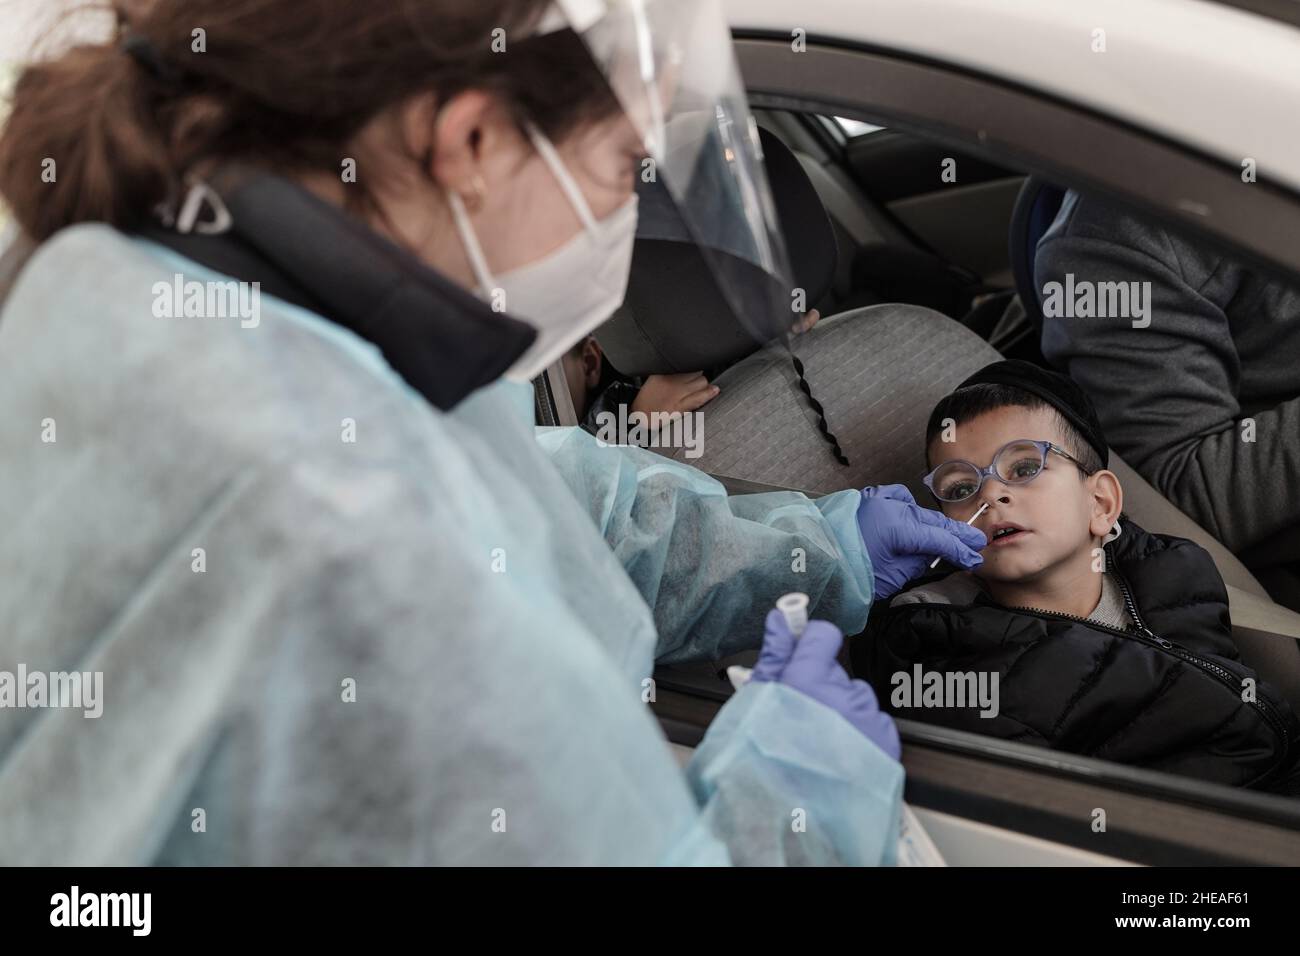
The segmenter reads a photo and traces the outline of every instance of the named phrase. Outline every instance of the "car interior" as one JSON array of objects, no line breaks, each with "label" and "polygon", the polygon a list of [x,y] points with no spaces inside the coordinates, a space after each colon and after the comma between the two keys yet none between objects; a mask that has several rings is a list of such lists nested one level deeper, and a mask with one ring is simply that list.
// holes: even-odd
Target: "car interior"
[{"label": "car interior", "polygon": [[[823,317],[811,332],[791,337],[789,347],[762,347],[734,320],[699,253],[690,243],[638,239],[625,305],[595,335],[616,375],[624,378],[704,369],[722,392],[702,409],[707,437],[701,458],[685,459],[683,449],[658,449],[716,477],[734,493],[789,489],[816,496],[855,486],[904,483],[921,504],[932,504],[919,479],[925,470],[922,442],[927,417],[935,402],[971,373],[998,358],[1019,358],[1047,366],[1037,344],[1042,317],[1033,290],[1033,258],[1037,240],[1051,224],[1066,190],[1051,183],[935,144],[917,135],[825,115],[759,108],[755,113],[773,196],[796,283]],[[1243,659],[1300,710],[1300,615],[1277,603],[1237,557],[1114,454],[1111,467],[1123,483],[1126,513],[1145,529],[1191,539],[1211,553],[1228,588],[1234,634]],[[720,701],[730,694],[726,665],[753,662],[755,651],[721,661],[658,668],[657,681]],[[961,174],[946,184],[934,174],[949,160]]]}]

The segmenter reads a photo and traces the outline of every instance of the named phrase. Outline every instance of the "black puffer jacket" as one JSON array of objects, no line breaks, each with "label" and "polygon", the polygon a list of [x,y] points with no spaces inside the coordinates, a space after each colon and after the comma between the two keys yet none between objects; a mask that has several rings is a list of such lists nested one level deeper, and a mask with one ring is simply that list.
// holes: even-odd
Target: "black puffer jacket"
[{"label": "black puffer jacket", "polygon": [[[983,593],[967,604],[909,603],[879,608],[851,649],[855,673],[872,682],[883,707],[902,717],[1232,785],[1288,790],[1295,786],[1294,766],[1300,754],[1300,725],[1282,696],[1256,680],[1255,702],[1243,701],[1243,681],[1256,675],[1241,662],[1231,635],[1226,590],[1208,552],[1186,539],[1146,533],[1124,518],[1124,533],[1107,548],[1107,569],[1116,572],[1137,628],[1125,632],[1071,616],[1000,606]],[[918,662],[924,672],[990,672],[999,676],[999,714],[983,719],[977,707],[892,707],[895,673],[913,674]]]}]

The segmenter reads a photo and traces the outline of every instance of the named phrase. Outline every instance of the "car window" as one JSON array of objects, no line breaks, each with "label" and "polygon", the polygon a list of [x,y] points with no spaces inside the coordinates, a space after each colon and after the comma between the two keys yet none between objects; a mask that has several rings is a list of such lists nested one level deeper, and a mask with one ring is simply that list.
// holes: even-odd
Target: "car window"
[{"label": "car window", "polygon": [[[1300,797],[1295,747],[1300,727],[1300,573],[1300,508],[1273,491],[1300,480],[1300,371],[1287,356],[1300,353],[1300,280],[1272,265],[1095,187],[1034,175],[992,150],[962,150],[913,126],[874,140],[883,127],[860,120],[866,131],[843,152],[835,190],[819,182],[831,220],[846,219],[844,181],[857,213],[898,227],[848,248],[847,278],[820,307],[824,317],[868,303],[905,303],[942,313],[998,354],[1067,374],[1097,411],[1122,499],[1121,516],[1094,553],[1096,605],[1067,610],[1038,595],[947,568],[911,587],[916,593],[877,604],[866,632],[849,640],[855,674],[872,682],[881,701],[899,717],[1291,798]],[[1018,585],[1061,556],[1053,543],[1023,565],[1011,555],[1037,547],[1034,534],[1053,540],[1066,512],[1042,511],[1040,530],[1014,504],[1039,488],[1026,484],[997,517],[999,540],[985,560]],[[914,380],[909,393],[929,410],[947,389]],[[1076,491],[1093,476],[1060,457],[1044,469],[1068,470]],[[829,113],[803,119],[849,131],[845,118]],[[901,436],[925,455],[925,434]],[[1253,170],[1243,163],[1241,188],[1250,190]],[[961,509],[926,500],[961,521]],[[953,423],[958,446],[966,419]],[[1276,227],[1260,215],[1260,232]]]},{"label": "car window", "polygon": [[851,138],[880,131],[886,127],[875,125],[859,120],[836,116],[832,118],[846,137]]}]

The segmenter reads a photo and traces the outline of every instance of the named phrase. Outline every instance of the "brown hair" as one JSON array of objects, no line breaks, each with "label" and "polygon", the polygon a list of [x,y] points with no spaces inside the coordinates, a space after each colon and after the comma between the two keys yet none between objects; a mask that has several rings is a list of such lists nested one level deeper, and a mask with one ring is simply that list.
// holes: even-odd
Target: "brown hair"
[{"label": "brown hair", "polygon": [[[143,222],[155,205],[173,195],[188,170],[200,161],[234,159],[292,171],[340,171],[344,146],[374,115],[414,95],[432,91],[440,102],[466,89],[483,89],[499,97],[520,121],[528,117],[553,139],[611,112],[617,105],[578,37],[568,30],[527,39],[549,0],[186,0],[179,2],[112,0],[119,27],[109,44],[76,46],[59,57],[29,65],[18,78],[0,141],[0,193],[29,237],[41,241],[68,224],[98,220],[126,230]],[[55,160],[55,182],[41,181],[46,159]],[[492,50],[496,29],[504,30],[505,53]],[[207,49],[195,51],[199,28]]]}]

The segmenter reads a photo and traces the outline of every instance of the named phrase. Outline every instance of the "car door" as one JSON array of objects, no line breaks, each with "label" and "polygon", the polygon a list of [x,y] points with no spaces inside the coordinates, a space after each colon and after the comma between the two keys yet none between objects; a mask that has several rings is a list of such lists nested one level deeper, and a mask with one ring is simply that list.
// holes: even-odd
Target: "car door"
[{"label": "car door", "polygon": [[[1300,248],[1285,237],[1300,235],[1300,192],[1288,182],[1272,181],[1243,191],[1238,170],[1193,144],[1172,140],[1167,129],[1146,129],[1088,106],[1062,100],[1058,91],[973,73],[965,64],[947,63],[832,33],[824,44],[810,40],[792,61],[790,40],[767,29],[743,30],[744,17],[736,14],[737,52],[752,100],[759,109],[797,109],[811,115],[847,118],[876,126],[845,157],[855,177],[874,171],[887,179],[896,162],[934,168],[943,158],[974,159],[971,186],[989,186],[1008,168],[1037,174],[1064,186],[1103,191],[1187,232],[1231,251],[1243,260],[1300,281]],[[927,725],[903,722],[904,762],[908,772],[906,799],[943,823],[952,818],[1002,833],[986,846],[989,860],[1021,838],[1045,841],[1059,850],[1145,864],[1300,863],[1300,802],[1274,795],[1233,789]],[[656,710],[671,741],[691,747],[730,692],[724,681],[707,666],[659,671]],[[953,210],[931,178],[931,189],[900,176],[875,193],[895,214],[929,206]],[[1293,643],[1300,635],[1291,617],[1268,630],[1265,639]],[[987,242],[994,215],[980,213],[972,230]],[[1300,105],[1294,102],[1273,117],[1279,124]],[[870,143],[882,131],[898,131],[898,136]],[[943,216],[913,218],[911,223],[938,222]],[[921,150],[909,138],[938,144]]]}]

